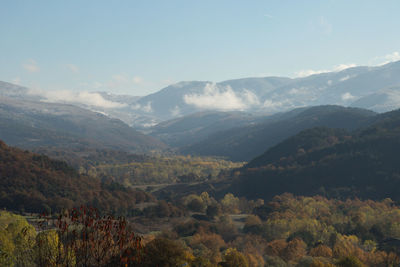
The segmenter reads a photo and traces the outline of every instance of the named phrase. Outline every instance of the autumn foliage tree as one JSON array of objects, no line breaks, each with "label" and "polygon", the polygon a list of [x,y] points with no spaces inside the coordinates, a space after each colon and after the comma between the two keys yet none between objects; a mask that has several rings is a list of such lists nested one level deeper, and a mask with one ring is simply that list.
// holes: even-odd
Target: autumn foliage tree
[{"label": "autumn foliage tree", "polygon": [[[82,207],[78,209],[73,209],[63,212],[55,221],[50,217],[42,216],[42,220],[40,225],[45,231],[41,232],[42,238],[38,238],[37,245],[38,254],[37,261],[38,265],[45,266],[129,266],[137,264],[141,261],[142,247],[141,238],[137,236],[129,228],[126,221],[123,217],[115,218],[111,216],[101,216],[95,208]],[[55,229],[51,230],[45,230],[45,225],[52,224]]]}]

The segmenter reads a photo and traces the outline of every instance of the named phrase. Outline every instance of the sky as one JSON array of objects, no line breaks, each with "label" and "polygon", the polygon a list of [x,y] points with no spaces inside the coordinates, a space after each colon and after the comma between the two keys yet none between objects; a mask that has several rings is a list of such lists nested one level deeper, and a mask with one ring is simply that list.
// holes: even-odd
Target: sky
[{"label": "sky", "polygon": [[43,0],[0,0],[0,80],[18,84],[39,90],[51,91],[66,90],[77,92],[107,91],[119,94],[144,95],[155,92],[172,83],[195,80],[218,81],[247,77],[278,76],[299,77],[325,71],[339,70],[356,65],[377,65],[400,59],[400,19],[399,15],[400,1],[339,0],[267,1],[206,0],[201,1],[155,0],[132,1],[72,0],[65,1]]}]

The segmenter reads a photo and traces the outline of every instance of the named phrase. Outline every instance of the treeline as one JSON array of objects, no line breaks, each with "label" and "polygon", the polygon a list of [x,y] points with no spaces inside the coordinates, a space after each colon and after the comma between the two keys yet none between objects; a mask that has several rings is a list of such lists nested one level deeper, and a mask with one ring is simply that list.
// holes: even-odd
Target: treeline
[{"label": "treeline", "polygon": [[244,163],[236,163],[217,158],[209,157],[174,156],[168,157],[152,157],[142,161],[133,160],[129,162],[120,164],[116,163],[108,164],[99,164],[81,171],[89,175],[105,179],[112,179],[128,187],[133,185],[152,184],[177,183],[188,183],[209,181],[217,178],[221,170],[227,170],[241,167]]},{"label": "treeline", "polygon": [[216,157],[208,157],[186,156],[170,154],[163,154],[155,153],[152,155],[133,154],[122,151],[99,149],[94,149],[82,146],[78,148],[62,149],[55,147],[46,147],[34,149],[34,152],[50,156],[55,159],[66,161],[70,165],[74,167],[79,173],[99,178],[103,180],[111,180],[116,181],[126,186],[142,185],[146,184],[185,183],[200,182],[212,180],[218,177],[220,171],[225,170],[242,167],[244,163],[238,162],[233,162]]}]

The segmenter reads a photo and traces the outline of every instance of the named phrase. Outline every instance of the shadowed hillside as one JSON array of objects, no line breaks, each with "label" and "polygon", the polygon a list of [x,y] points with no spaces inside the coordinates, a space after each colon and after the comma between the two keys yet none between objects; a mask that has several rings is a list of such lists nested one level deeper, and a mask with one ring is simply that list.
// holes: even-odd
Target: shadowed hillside
[{"label": "shadowed hillside", "polygon": [[290,138],[270,149],[260,156],[251,161],[243,168],[242,173],[234,187],[236,192],[241,195],[252,198],[261,197],[269,199],[274,195],[286,192],[309,195],[322,194],[331,197],[344,197],[355,196],[364,198],[381,199],[388,197],[400,201],[400,161],[397,155],[400,150],[400,110],[379,115],[375,118],[373,125],[353,133],[346,133],[345,131],[322,128],[310,129]]},{"label": "shadowed hillside", "polygon": [[240,127],[218,132],[199,142],[181,149],[182,153],[205,155],[225,156],[231,160],[242,161],[247,161],[262,153],[267,149],[277,144],[285,139],[298,133],[303,130],[314,127],[322,127],[341,128],[353,130],[370,122],[368,120],[376,114],[368,110],[353,108],[347,108],[339,106],[318,106],[293,111],[268,117],[264,121],[254,125]]}]

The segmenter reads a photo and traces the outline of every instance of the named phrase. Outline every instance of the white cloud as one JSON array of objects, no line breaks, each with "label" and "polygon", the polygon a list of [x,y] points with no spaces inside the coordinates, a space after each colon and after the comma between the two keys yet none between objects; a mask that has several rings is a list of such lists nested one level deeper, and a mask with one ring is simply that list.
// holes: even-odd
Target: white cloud
[{"label": "white cloud", "polygon": [[148,113],[153,112],[152,106],[152,102],[148,102],[145,106],[142,107],[142,110]]},{"label": "white cloud", "polygon": [[140,84],[144,81],[143,80],[140,76],[135,76],[132,78],[132,82],[136,84]]},{"label": "white cloud", "polygon": [[344,101],[352,100],[356,97],[350,94],[352,93],[347,92],[343,94],[342,93],[341,97],[343,101]]},{"label": "white cloud", "polygon": [[399,61],[400,59],[400,53],[396,51],[397,52],[394,52],[385,56],[385,60],[386,59],[390,62]]},{"label": "white cloud", "polygon": [[264,101],[263,106],[263,107],[267,109],[274,110],[283,106],[284,104],[283,102],[277,101],[273,101],[268,99]]},{"label": "white cloud", "polygon": [[[339,72],[349,68],[357,67],[359,65],[352,63],[348,63],[350,64],[340,64],[333,66],[333,68],[329,70],[323,69],[325,70],[314,70],[310,69],[302,70],[295,72],[294,76],[299,78],[306,77],[311,75],[324,73],[331,72]],[[369,61],[369,65],[381,66],[391,62],[399,61],[400,59],[400,52],[396,51],[394,52],[380,57],[376,57],[373,59]],[[351,78],[353,77],[348,77]]]},{"label": "white cloud", "polygon": [[341,64],[333,66],[334,67],[330,70],[312,70],[312,69],[297,71],[299,72],[295,72],[295,77],[301,78],[317,74],[332,72],[339,72],[349,68],[352,68],[357,66],[357,64],[351,63],[349,64]]},{"label": "white cloud", "polygon": [[380,66],[383,65],[393,62],[398,61],[400,60],[400,53],[397,51],[394,52],[386,55],[374,58],[370,63],[372,65]]},{"label": "white cloud", "polygon": [[30,89],[29,94],[35,95],[39,95],[45,98],[46,102],[69,103],[74,103],[105,108],[121,108],[127,105],[121,103],[110,101],[105,99],[98,93],[84,91],[80,92],[75,92],[67,90],[47,91],[40,90],[36,90]]},{"label": "white cloud", "polygon": [[31,73],[38,72],[40,71],[40,69],[35,60],[31,59],[29,59],[29,60],[22,64],[22,67],[27,71]]},{"label": "white cloud", "polygon": [[338,72],[339,72],[346,69],[356,67],[357,65],[358,64],[351,63],[349,64],[341,64],[334,66],[333,71]]},{"label": "white cloud", "polygon": [[204,88],[203,92],[199,94],[190,94],[184,95],[183,99],[186,104],[193,105],[199,108],[205,109],[230,110],[244,110],[252,106],[258,105],[260,104],[257,96],[253,93],[247,90],[245,90],[239,93],[235,93],[230,86],[220,88],[214,83],[208,83]]},{"label": "white cloud", "polygon": [[351,77],[352,76],[348,75],[346,76],[345,76],[341,78],[340,79],[341,82],[345,81],[351,78]]},{"label": "white cloud", "polygon": [[79,69],[76,65],[72,64],[67,64],[66,66],[71,72],[75,73],[79,73]]}]

